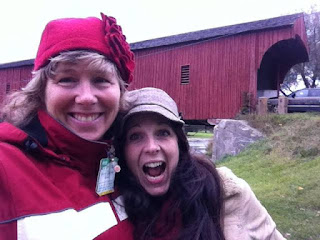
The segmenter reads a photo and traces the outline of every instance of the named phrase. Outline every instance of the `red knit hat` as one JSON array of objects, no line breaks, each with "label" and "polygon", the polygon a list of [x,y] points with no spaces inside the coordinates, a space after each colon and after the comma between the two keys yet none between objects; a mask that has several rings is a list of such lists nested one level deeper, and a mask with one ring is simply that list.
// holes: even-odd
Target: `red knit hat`
[{"label": "red knit hat", "polygon": [[94,17],[84,18],[70,18],[53,20],[47,24],[43,32],[38,50],[37,56],[34,62],[34,70],[38,70],[48,64],[51,58],[57,56],[63,51],[78,50],[90,50],[95,51],[105,56],[116,65],[124,81],[129,83],[133,80],[134,56],[132,53],[120,26],[116,24],[116,20],[101,13],[102,20]]}]

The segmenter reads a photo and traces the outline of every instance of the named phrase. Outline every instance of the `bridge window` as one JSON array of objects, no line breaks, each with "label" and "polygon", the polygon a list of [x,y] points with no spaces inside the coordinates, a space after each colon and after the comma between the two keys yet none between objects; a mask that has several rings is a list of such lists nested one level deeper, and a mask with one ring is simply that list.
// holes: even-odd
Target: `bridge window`
[{"label": "bridge window", "polygon": [[6,93],[7,95],[10,91],[10,83],[7,83],[6,86]]},{"label": "bridge window", "polygon": [[190,72],[190,65],[185,65],[181,66],[181,84],[189,84],[190,80],[189,78]]}]

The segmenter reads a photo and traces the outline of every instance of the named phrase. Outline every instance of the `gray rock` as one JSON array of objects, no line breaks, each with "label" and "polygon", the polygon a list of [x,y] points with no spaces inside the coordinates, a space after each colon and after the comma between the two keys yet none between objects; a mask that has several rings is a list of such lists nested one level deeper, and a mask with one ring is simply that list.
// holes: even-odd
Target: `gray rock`
[{"label": "gray rock", "polygon": [[262,139],[264,136],[261,132],[249,126],[247,122],[242,120],[236,120],[224,119],[226,120],[221,120],[219,124],[215,126],[214,130],[212,159],[214,163],[220,160],[224,157],[228,155],[236,156],[239,153],[249,145],[258,140]]}]

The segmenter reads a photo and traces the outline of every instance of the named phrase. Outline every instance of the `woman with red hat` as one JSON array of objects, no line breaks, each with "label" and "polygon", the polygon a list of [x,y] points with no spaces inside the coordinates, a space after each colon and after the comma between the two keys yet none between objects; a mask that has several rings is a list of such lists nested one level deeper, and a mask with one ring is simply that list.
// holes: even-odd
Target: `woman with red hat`
[{"label": "woman with red hat", "polygon": [[24,88],[8,96],[0,111],[2,122],[0,126],[0,239],[131,239],[131,228],[119,203],[120,197],[115,196],[113,183],[115,172],[119,171],[112,144],[113,131],[117,124],[117,116],[126,87],[132,80],[134,64],[133,55],[120,27],[116,23],[115,19],[102,14],[102,20],[94,17],[60,19],[49,22],[43,32],[34,65],[33,78]]}]

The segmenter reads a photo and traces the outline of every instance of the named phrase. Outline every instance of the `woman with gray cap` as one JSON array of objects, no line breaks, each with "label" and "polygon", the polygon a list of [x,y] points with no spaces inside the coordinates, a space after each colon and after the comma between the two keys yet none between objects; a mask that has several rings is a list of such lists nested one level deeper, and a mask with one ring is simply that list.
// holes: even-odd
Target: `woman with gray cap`
[{"label": "woman with gray cap", "polygon": [[131,104],[123,118],[123,129],[116,146],[122,169],[117,177],[116,181],[123,198],[126,212],[129,219],[135,227],[134,234],[135,239],[164,239],[203,240],[220,239],[234,240],[263,239],[276,240],[284,239],[277,230],[274,222],[266,210],[257,199],[248,184],[243,180],[235,176],[232,171],[224,167],[218,168],[203,156],[190,153],[188,142],[183,130],[184,122],[180,119],[176,104],[172,98],[162,90],[154,88],[145,88],[129,92],[126,97]]}]

